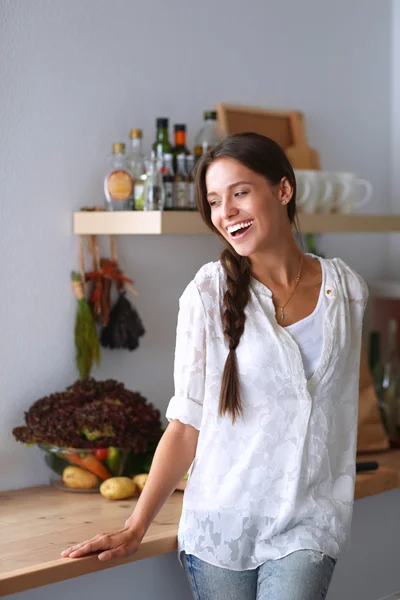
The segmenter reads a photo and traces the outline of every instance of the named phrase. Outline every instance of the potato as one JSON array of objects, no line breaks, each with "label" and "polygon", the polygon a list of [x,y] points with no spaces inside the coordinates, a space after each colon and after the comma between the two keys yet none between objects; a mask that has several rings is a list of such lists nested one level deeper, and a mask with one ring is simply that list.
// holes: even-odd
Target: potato
[{"label": "potato", "polygon": [[133,477],[132,480],[140,492],[142,492],[146,483],[148,478],[148,473],[143,473],[145,474],[139,474]]},{"label": "potato", "polygon": [[70,488],[89,489],[93,489],[98,485],[99,481],[97,476],[79,467],[75,466],[68,466],[63,470],[62,479],[63,484]]},{"label": "potato", "polygon": [[129,498],[135,494],[136,490],[136,485],[130,478],[126,477],[114,477],[104,480],[100,487],[100,492],[102,496],[110,500],[119,500]]}]

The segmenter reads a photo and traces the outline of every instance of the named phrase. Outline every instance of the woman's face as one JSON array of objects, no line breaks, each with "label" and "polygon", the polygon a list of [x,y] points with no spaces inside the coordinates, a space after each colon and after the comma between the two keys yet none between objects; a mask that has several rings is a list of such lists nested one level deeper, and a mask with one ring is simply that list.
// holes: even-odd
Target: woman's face
[{"label": "woman's face", "polygon": [[288,180],[284,178],[276,185],[271,185],[266,178],[231,158],[219,158],[208,167],[206,175],[207,198],[210,205],[212,223],[239,255],[249,257],[264,250],[279,239],[283,227],[288,228],[287,205],[293,195],[293,190]]}]

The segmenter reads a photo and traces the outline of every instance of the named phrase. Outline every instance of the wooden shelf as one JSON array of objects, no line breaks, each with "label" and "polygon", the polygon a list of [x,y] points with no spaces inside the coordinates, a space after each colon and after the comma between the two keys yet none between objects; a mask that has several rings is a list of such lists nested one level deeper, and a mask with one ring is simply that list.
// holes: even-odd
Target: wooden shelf
[{"label": "wooden shelf", "polygon": [[151,234],[188,234],[211,233],[202,221],[200,215],[196,212],[173,211],[169,212],[151,211],[138,212],[133,211],[99,212],[83,212],[74,213],[74,234],[114,234],[118,235],[129,234],[142,234],[146,235]]},{"label": "wooden shelf", "polygon": [[299,214],[299,217],[302,233],[364,233],[395,232],[400,231],[400,215],[394,214],[372,214],[368,215],[352,214]]},{"label": "wooden shelf", "polygon": [[[108,212],[87,212],[83,211],[74,213],[73,230],[75,234],[119,235],[158,234],[199,234],[210,233],[197,212],[174,211],[170,212],[151,211],[139,212],[130,211]],[[355,233],[378,232],[393,232],[400,231],[400,215],[389,214],[385,215],[364,215],[352,214],[346,215],[324,214],[300,214],[299,218],[302,233]]]}]

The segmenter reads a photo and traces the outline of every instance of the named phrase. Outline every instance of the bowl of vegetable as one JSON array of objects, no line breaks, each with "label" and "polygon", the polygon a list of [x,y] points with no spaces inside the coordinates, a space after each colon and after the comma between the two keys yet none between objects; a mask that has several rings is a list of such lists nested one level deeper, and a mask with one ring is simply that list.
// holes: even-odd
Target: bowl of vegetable
[{"label": "bowl of vegetable", "polygon": [[45,454],[44,458],[46,463],[52,471],[50,481],[53,486],[68,491],[98,491],[102,482],[111,477],[119,477],[123,475],[131,449],[116,448],[112,446],[107,448],[69,448],[38,444],[38,446]]},{"label": "bowl of vegetable", "polygon": [[163,432],[159,411],[138,392],[127,389],[122,383],[114,380],[97,381],[89,377],[77,381],[63,391],[53,393],[35,401],[25,413],[25,425],[13,428],[12,432],[16,440],[28,446],[38,446],[44,453],[45,461],[52,471],[51,482],[64,489],[92,489],[97,491],[102,481],[110,477],[131,476],[142,473],[148,473],[155,450]]}]

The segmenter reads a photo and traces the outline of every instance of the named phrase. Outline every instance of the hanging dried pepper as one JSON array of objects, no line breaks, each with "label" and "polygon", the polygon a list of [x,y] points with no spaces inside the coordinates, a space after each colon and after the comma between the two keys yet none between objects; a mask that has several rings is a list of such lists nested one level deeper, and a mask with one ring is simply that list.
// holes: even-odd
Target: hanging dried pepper
[{"label": "hanging dried pepper", "polygon": [[100,266],[99,270],[90,272],[86,274],[86,279],[96,281],[89,301],[94,308],[94,314],[99,316],[104,326],[108,325],[110,312],[110,294],[112,281],[116,282],[118,288],[118,282],[132,284],[133,280],[123,275],[115,261],[103,258],[100,261]]}]

